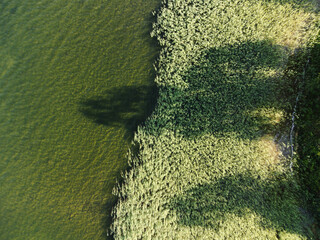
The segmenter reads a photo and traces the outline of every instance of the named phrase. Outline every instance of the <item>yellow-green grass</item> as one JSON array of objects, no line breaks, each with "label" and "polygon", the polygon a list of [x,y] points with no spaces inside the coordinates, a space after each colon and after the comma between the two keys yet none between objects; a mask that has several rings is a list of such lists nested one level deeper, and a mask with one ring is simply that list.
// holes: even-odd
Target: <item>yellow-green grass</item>
[{"label": "yellow-green grass", "polygon": [[12,0],[2,0],[0,4],[0,239],[5,240],[105,239],[108,227],[111,222],[110,210],[116,198],[111,193],[121,171],[127,168],[126,153],[137,125],[147,116],[150,103],[154,97],[152,90],[154,75],[152,65],[158,53],[157,43],[150,38],[150,33],[153,19],[152,12],[161,3],[157,0],[145,1],[141,0],[125,1],[76,0],[68,1],[30,0],[26,1]]},{"label": "yellow-green grass", "polygon": [[284,75],[288,59],[298,48],[303,52],[309,39],[313,38],[315,33],[316,7],[315,3],[306,1],[218,0],[164,0],[151,34],[157,38],[162,48],[156,67],[157,75],[155,80],[159,88],[159,96],[156,109],[148,119],[143,127],[139,127],[134,139],[139,151],[133,152],[129,159],[133,169],[125,174],[124,183],[114,191],[120,199],[113,213],[115,218],[112,227],[115,239],[289,239],[313,239],[305,226],[306,219],[299,207],[298,196],[300,191],[293,174],[289,173],[288,160],[284,158],[274,138],[279,131],[284,135],[290,131],[290,127],[285,130],[290,102],[283,93],[291,84]]}]

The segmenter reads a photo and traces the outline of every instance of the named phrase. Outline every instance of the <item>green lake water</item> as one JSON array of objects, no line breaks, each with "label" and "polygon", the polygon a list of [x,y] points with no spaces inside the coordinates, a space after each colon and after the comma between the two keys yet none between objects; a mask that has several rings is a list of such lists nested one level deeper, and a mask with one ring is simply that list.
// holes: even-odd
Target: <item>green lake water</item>
[{"label": "green lake water", "polygon": [[151,12],[159,7],[160,0],[73,0],[69,1],[59,0],[1,0],[0,5],[0,239],[44,240],[57,239],[107,239],[107,228],[111,221],[110,212],[115,200],[111,193],[121,171],[127,168],[126,154],[137,125],[141,123],[151,111],[156,94],[153,85],[154,74],[153,65],[159,51],[155,40],[151,39],[149,34],[153,20]]}]

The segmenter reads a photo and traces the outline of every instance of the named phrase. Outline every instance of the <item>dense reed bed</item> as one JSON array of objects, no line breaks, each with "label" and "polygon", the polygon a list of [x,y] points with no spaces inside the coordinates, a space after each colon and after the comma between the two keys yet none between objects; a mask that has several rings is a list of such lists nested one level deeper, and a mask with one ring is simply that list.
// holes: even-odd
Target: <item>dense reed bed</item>
[{"label": "dense reed bed", "polygon": [[157,38],[162,48],[156,67],[157,75],[155,80],[159,88],[159,96],[156,109],[135,135],[134,142],[138,149],[128,156],[132,170],[124,174],[124,181],[114,192],[120,198],[114,210],[114,222],[111,230],[115,239],[305,239],[312,237],[304,227],[305,217],[299,209],[297,198],[299,188],[292,174],[289,174],[288,162],[275,141],[275,135],[283,130],[291,105],[284,93],[290,84],[284,74],[289,57],[298,47],[302,52],[314,32],[313,25],[317,15],[313,12],[314,6],[305,1],[249,0],[166,0],[157,15],[157,20],[153,27],[152,36]]}]

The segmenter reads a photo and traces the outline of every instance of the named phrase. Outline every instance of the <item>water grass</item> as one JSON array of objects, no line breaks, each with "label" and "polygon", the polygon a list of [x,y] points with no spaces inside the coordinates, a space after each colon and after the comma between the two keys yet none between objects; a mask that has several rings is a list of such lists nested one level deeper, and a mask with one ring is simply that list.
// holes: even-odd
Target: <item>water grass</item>
[{"label": "water grass", "polygon": [[156,109],[134,136],[135,145],[139,148],[137,153],[129,155],[129,161],[133,169],[125,174],[123,184],[114,190],[119,199],[114,214],[112,233],[115,239],[308,239],[313,238],[303,224],[305,217],[299,209],[298,195],[300,191],[295,179],[289,171],[288,162],[275,139],[276,132],[285,134],[283,127],[289,116],[287,110],[291,106],[289,100],[284,97],[283,90],[290,86],[285,71],[289,58],[298,48],[303,52],[309,39],[313,38],[316,15],[314,3],[306,1],[265,1],[239,0],[235,1],[201,0],[166,0],[157,15],[157,20],[153,26],[152,36],[156,37],[162,47],[161,53],[156,66],[157,75],[155,80],[160,90]]}]

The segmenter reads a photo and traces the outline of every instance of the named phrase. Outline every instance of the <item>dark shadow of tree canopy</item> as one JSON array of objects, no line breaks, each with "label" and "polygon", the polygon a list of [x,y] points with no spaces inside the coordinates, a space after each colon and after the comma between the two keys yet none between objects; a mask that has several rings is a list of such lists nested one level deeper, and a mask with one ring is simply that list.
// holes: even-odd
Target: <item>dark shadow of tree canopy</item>
[{"label": "dark shadow of tree canopy", "polygon": [[233,216],[243,217],[252,212],[253,212],[263,217],[260,223],[263,228],[270,228],[274,229],[278,232],[285,231],[302,235],[306,235],[302,226],[303,221],[299,216],[299,210],[296,205],[292,195],[296,188],[294,183],[283,178],[265,181],[262,180],[249,174],[240,174],[238,175],[225,177],[209,184],[205,184],[189,189],[183,196],[179,196],[173,200],[171,206],[177,212],[179,219],[179,224],[187,226],[200,226],[206,228],[219,229],[221,223]]},{"label": "dark shadow of tree canopy", "polygon": [[[79,111],[86,117],[98,124],[101,124],[107,126],[117,126],[126,128],[126,135],[131,139],[138,125],[141,125],[152,112],[157,99],[157,88],[153,85],[145,85],[141,86],[133,86],[115,87],[103,93],[103,95],[97,96],[80,102]],[[112,197],[103,205],[102,210],[105,214],[102,220],[103,224],[102,226],[105,230],[103,238],[113,240],[113,236],[109,236],[109,229],[112,222],[112,209],[117,201],[117,197]],[[117,179],[120,179],[118,183],[121,183],[120,173],[118,173]],[[130,170],[127,167],[126,171]],[[111,187],[108,191],[111,192]]]},{"label": "dark shadow of tree canopy", "polygon": [[266,40],[260,42],[247,42],[236,45],[210,49],[201,54],[199,60],[186,72],[182,75],[182,79],[188,84],[187,88],[170,87],[162,90],[162,99],[158,102],[166,106],[160,106],[160,110],[152,121],[154,125],[161,123],[165,126],[167,121],[172,121],[172,129],[177,130],[187,137],[193,137],[205,134],[223,134],[232,132],[243,138],[252,138],[257,137],[266,132],[274,130],[278,124],[266,114],[259,114],[260,110],[269,109],[269,114],[273,114],[278,110],[283,110],[283,103],[278,99],[281,92],[281,83],[279,78],[269,76],[270,71],[277,71],[283,62],[283,55],[286,49],[280,46],[276,46]]},{"label": "dark shadow of tree canopy", "polygon": [[288,5],[292,6],[292,7],[297,9],[301,9],[307,12],[313,12],[315,11],[317,7],[316,5],[317,5],[316,1],[309,0],[265,0],[265,3],[268,4],[268,3],[275,4]]},{"label": "dark shadow of tree canopy", "polygon": [[133,132],[139,124],[142,124],[143,122],[153,109],[157,96],[157,91],[155,86],[126,86],[122,87],[115,87],[105,92],[102,96],[98,96],[84,101],[80,103],[80,107],[79,109],[86,117],[91,119],[98,124],[102,124],[108,126],[125,126],[129,132]]}]

